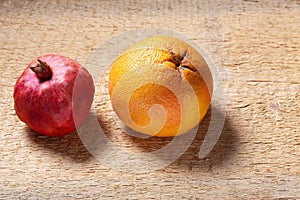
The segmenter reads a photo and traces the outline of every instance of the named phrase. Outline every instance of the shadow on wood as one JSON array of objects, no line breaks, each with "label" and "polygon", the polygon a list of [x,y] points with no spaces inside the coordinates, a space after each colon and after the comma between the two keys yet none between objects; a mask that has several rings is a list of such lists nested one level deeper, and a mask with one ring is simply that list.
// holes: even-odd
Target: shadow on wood
[{"label": "shadow on wood", "polygon": [[[212,116],[211,112],[210,108],[206,116],[200,123],[195,137],[191,133],[191,137],[187,137],[178,136],[179,141],[181,137],[185,140],[191,140],[191,145],[187,142],[182,142],[182,145],[186,145],[187,149],[185,152],[177,151],[176,153],[177,147],[182,149],[182,146],[175,146],[161,156],[156,156],[157,162],[164,162],[164,160],[171,160],[171,154],[176,154],[180,157],[174,160],[171,165],[170,169],[175,167],[189,170],[193,169],[200,170],[210,170],[212,166],[216,167],[220,166],[221,167],[224,163],[232,158],[236,152],[238,147],[238,139],[236,130],[234,130],[229,119],[224,116],[225,122],[219,138],[216,138],[216,143],[210,153],[203,159],[199,159],[199,152],[205,137],[210,126],[214,125],[214,123],[220,123],[211,121]],[[125,126],[121,127],[112,119],[108,120],[109,117],[103,115],[103,113],[98,113],[97,115],[98,121],[108,139],[115,145],[132,152],[151,153],[154,157],[159,154],[152,153],[162,148],[171,143],[175,139],[172,137],[144,137],[140,134]],[[214,111],[216,115],[222,115],[221,112],[216,109]],[[168,170],[168,166],[164,169],[161,170]],[[178,145],[181,145],[180,141]],[[174,158],[177,157],[173,155]]]},{"label": "shadow on wood", "polygon": [[69,158],[73,161],[76,162],[80,163],[85,162],[92,157],[90,153],[88,152],[83,144],[80,139],[76,131],[62,137],[50,137],[41,135],[29,128],[29,127],[25,126],[24,128],[26,133],[28,137],[29,142],[36,146],[40,149],[47,151],[48,151],[54,156],[58,154],[64,157]]},{"label": "shadow on wood", "polygon": [[237,134],[237,130],[232,127],[230,120],[227,116],[225,119],[225,123],[220,136],[214,147],[208,155],[204,159],[199,159],[199,152],[203,143],[210,121],[210,116],[209,113],[201,123],[200,123],[198,132],[193,142],[189,148],[177,161],[172,164],[173,167],[182,167],[186,170],[201,171],[210,171],[214,168],[222,167],[228,163],[234,157],[238,150],[239,139]]}]

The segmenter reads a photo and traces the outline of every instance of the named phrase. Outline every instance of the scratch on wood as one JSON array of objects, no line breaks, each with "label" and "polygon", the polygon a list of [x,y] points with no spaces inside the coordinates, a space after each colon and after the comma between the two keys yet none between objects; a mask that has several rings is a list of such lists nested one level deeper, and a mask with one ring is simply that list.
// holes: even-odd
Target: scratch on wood
[{"label": "scratch on wood", "polygon": [[266,80],[259,80],[255,79],[253,80],[247,80],[247,82],[274,82],[276,81]]},{"label": "scratch on wood", "polygon": [[237,108],[245,108],[250,106],[250,104],[247,104],[243,105],[234,107],[232,107],[236,109]]},{"label": "scratch on wood", "polygon": [[246,81],[248,83],[265,83],[263,82],[268,83],[281,83],[296,84],[300,84],[300,82],[294,81],[287,82],[287,81],[270,80],[263,80],[255,79],[251,79]]},{"label": "scratch on wood", "polygon": [[246,2],[251,2],[258,3],[260,1],[256,0],[243,0]]}]

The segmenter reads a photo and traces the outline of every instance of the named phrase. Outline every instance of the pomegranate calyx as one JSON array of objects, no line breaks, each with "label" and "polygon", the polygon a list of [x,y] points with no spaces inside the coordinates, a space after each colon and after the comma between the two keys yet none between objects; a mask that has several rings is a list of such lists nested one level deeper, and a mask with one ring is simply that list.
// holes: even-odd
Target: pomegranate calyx
[{"label": "pomegranate calyx", "polygon": [[39,79],[43,81],[51,79],[52,75],[52,71],[50,67],[47,63],[42,61],[39,59],[37,59],[37,61],[36,65],[30,67],[30,69],[34,72],[35,72]]}]

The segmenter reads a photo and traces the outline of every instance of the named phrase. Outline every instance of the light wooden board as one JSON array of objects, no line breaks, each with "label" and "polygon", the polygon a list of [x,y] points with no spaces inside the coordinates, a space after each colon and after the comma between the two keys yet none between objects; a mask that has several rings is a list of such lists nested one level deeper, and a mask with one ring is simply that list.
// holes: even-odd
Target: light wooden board
[{"label": "light wooden board", "polygon": [[[0,104],[1,108],[0,119],[0,199],[163,199],[300,199],[300,33],[300,4],[299,0],[275,1],[229,1],[224,0],[202,1],[50,1],[15,1],[1,0],[0,5],[0,44],[1,48],[0,61],[0,85],[1,93]],[[198,159],[198,154],[208,123],[207,117],[201,125],[203,129],[189,148],[180,158],[170,165],[157,171],[141,173],[118,171],[98,161],[88,152],[75,132],[63,138],[49,138],[37,135],[19,120],[15,114],[13,106],[13,87],[16,80],[28,63],[37,56],[49,53],[55,53],[68,56],[82,63],[98,45],[116,35],[129,30],[147,27],[162,28],[178,32],[204,47],[223,77],[223,86],[228,102],[225,125],[220,140],[206,159]],[[141,141],[130,137],[118,138],[111,131],[110,138],[114,143],[136,151],[146,151],[159,148],[167,141],[159,140]],[[113,122],[107,125],[110,130],[114,129]]]}]

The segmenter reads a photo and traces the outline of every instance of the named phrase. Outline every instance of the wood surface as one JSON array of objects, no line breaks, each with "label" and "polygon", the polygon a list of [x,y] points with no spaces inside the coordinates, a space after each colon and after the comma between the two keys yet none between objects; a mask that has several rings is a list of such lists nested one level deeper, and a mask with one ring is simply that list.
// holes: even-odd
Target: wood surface
[{"label": "wood surface", "polygon": [[[300,199],[300,30],[300,0],[272,1],[235,1],[223,0],[201,1],[76,1],[52,1],[48,0],[36,1],[18,1],[0,0],[0,7],[0,65],[1,112],[0,117],[0,199]],[[198,153],[209,123],[209,116],[200,124],[201,130],[187,151],[177,160],[165,168],[155,171],[143,173],[116,170],[100,162],[89,153],[75,132],[62,138],[49,138],[36,134],[17,118],[14,110],[13,91],[15,82],[29,62],[36,57],[48,53],[54,53],[69,56],[82,64],[98,45],[114,36],[126,31],[149,27],[162,28],[178,32],[204,48],[216,65],[223,79],[223,86],[227,100],[226,120],[220,139],[211,153],[204,159],[198,159]],[[120,145],[134,151],[148,151],[159,148],[167,143],[168,139],[139,140],[128,136],[120,138],[114,135],[114,122],[106,123],[109,137],[116,145]],[[98,111],[105,115],[106,110]]]}]

